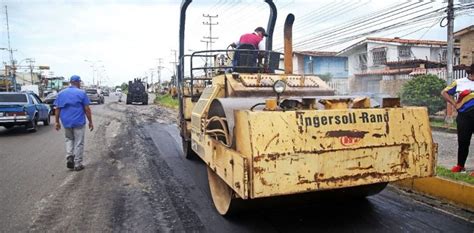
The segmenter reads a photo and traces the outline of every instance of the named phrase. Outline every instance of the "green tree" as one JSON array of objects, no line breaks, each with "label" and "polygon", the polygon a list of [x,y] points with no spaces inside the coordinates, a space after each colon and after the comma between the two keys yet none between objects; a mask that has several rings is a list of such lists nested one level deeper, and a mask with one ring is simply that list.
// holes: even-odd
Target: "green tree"
[{"label": "green tree", "polygon": [[120,87],[122,90],[123,91],[128,91],[128,83],[124,83],[126,82],[122,83]]},{"label": "green tree", "polygon": [[440,94],[441,90],[446,86],[446,82],[439,78],[435,75],[429,74],[417,76],[406,83],[403,86],[400,93],[401,102],[405,105],[419,106],[423,106],[427,107],[430,114],[433,114],[444,109],[446,107],[446,103]]}]

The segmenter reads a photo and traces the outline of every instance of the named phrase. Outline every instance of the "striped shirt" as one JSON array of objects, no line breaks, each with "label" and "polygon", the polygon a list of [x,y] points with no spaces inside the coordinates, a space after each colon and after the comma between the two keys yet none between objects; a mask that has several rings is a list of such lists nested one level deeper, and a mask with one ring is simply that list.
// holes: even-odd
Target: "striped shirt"
[{"label": "striped shirt", "polygon": [[449,85],[444,89],[449,95],[457,97],[457,101],[456,105],[458,106],[458,112],[465,112],[473,109],[474,105],[474,81],[467,78],[462,78],[457,80],[456,80]]}]

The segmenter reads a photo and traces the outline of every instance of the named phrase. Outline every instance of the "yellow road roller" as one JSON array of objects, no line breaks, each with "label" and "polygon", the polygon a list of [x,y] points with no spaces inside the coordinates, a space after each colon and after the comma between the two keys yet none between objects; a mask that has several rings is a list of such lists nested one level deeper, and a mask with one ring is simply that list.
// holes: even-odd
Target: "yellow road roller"
[{"label": "yellow road roller", "polygon": [[[192,1],[184,0],[181,5],[178,80],[180,131],[186,158],[199,158],[206,164],[211,195],[217,211],[224,216],[233,210],[233,203],[247,200],[330,190],[339,191],[358,189],[363,190],[363,196],[380,192],[390,182],[411,178],[434,176],[437,148],[432,138],[427,109],[423,107],[402,107],[398,98],[386,98],[376,101],[364,96],[335,96],[333,90],[317,76],[292,74],[292,27],[295,17],[291,14],[287,16],[284,27],[284,54],[272,51],[272,39],[277,13],[274,3],[270,0],[264,1],[269,5],[270,11],[265,51],[246,49],[229,50],[197,51],[188,56],[184,54],[186,10]],[[204,58],[214,59],[214,66],[199,64]],[[231,62],[217,62],[223,56],[227,56]],[[206,88],[193,90],[194,82]],[[284,67],[280,68],[280,60],[284,60]]]}]

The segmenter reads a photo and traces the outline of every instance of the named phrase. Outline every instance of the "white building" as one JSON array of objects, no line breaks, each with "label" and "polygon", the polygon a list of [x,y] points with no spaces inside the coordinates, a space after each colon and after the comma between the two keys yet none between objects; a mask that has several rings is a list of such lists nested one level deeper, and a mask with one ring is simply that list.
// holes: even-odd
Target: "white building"
[{"label": "white building", "polygon": [[[438,64],[440,68],[445,67],[447,55],[447,41],[423,40],[402,39],[397,37],[393,38],[368,38],[345,49],[338,54],[340,56],[348,56],[349,88],[351,93],[359,93],[364,92],[389,94],[395,96],[402,84],[409,78],[414,68],[426,68],[420,67],[405,66],[413,61],[418,61],[423,60],[431,63]],[[459,48],[455,48],[455,54],[454,65],[459,64]]]}]

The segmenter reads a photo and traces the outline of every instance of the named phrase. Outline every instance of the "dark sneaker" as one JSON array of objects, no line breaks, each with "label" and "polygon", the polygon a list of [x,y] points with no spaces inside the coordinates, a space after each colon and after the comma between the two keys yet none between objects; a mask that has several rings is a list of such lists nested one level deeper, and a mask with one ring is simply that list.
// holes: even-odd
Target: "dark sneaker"
[{"label": "dark sneaker", "polygon": [[66,164],[67,168],[72,169],[74,169],[75,164],[74,163],[74,156],[68,156],[67,158],[67,162]]},{"label": "dark sneaker", "polygon": [[81,164],[79,165],[74,167],[75,172],[76,171],[80,171],[84,169],[85,167]]}]

